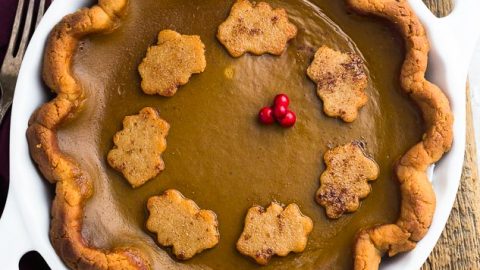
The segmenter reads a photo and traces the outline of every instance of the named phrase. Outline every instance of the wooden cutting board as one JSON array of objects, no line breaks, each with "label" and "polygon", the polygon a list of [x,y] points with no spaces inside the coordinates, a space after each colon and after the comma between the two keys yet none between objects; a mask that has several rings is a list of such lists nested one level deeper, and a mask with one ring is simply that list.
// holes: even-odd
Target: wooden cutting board
[{"label": "wooden cutting board", "polygon": [[[447,224],[436,246],[430,256],[421,269],[424,270],[463,269],[480,269],[480,185],[478,175],[477,158],[470,97],[470,93],[467,86],[467,125],[466,154],[465,158],[462,178],[457,197]],[[423,0],[436,16],[446,16],[453,7],[451,0]]]}]

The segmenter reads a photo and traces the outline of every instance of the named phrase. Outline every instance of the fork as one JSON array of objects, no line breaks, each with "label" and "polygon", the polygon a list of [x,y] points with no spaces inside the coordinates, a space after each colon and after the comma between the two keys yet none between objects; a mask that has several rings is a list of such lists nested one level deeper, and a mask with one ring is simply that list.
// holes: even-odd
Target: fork
[{"label": "fork", "polygon": [[0,72],[0,92],[1,96],[0,101],[0,124],[12,103],[17,79],[21,63],[23,59],[25,51],[33,31],[37,26],[45,11],[45,0],[40,0],[38,5],[35,22],[33,22],[34,18],[34,9],[36,0],[29,0],[28,6],[25,13],[25,0],[19,0],[17,8],[11,35],[8,47]]}]

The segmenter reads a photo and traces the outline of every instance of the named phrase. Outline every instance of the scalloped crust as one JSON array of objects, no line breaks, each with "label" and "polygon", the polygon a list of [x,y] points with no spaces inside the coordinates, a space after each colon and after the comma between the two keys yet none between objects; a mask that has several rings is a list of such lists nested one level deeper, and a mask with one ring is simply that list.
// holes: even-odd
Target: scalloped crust
[{"label": "scalloped crust", "polygon": [[[72,74],[71,68],[72,58],[80,39],[89,34],[107,32],[113,30],[124,13],[128,0],[99,0],[97,5],[83,9],[65,17],[52,31],[47,42],[43,66],[43,78],[49,88],[57,94],[56,98],[40,107],[31,117],[27,133],[31,156],[47,180],[56,186],[56,194],[52,207],[52,217],[50,235],[51,241],[57,253],[71,269],[150,269],[149,261],[142,252],[131,247],[118,247],[112,250],[103,250],[88,245],[81,235],[84,206],[93,193],[92,182],[72,158],[61,152],[58,146],[56,130],[66,119],[74,117],[84,101],[84,94]],[[435,208],[435,194],[426,174],[427,167],[436,162],[450,149],[453,137],[452,127],[453,119],[448,99],[439,88],[425,79],[428,58],[429,44],[423,27],[405,0],[346,0],[353,9],[362,14],[382,17],[395,24],[405,40],[406,48],[406,56],[401,73],[401,83],[404,90],[417,104],[422,112],[427,128],[421,142],[411,148],[398,162],[395,169],[400,184],[402,201],[400,217],[396,223],[376,226],[362,230],[357,234],[354,256],[354,268],[358,270],[377,269],[382,257],[386,252],[390,256],[413,249],[417,241],[423,238],[431,224]]]},{"label": "scalloped crust", "polygon": [[401,203],[400,216],[396,223],[377,226],[360,231],[357,235],[354,253],[354,266],[356,270],[378,269],[382,257],[386,252],[390,256],[413,249],[416,243],[424,237],[428,230],[432,221],[436,203],[434,191],[426,172],[428,167],[439,160],[451,148],[453,137],[453,117],[448,99],[438,87],[425,79],[425,74],[428,62],[429,43],[424,28],[405,0],[347,0],[348,4],[356,11],[361,14],[378,16],[386,19],[393,23],[404,38],[406,50],[406,54],[400,76],[402,88],[419,107],[421,111],[426,124],[426,131],[421,142],[415,145],[402,156],[395,167],[395,171],[400,185],[401,195]]}]

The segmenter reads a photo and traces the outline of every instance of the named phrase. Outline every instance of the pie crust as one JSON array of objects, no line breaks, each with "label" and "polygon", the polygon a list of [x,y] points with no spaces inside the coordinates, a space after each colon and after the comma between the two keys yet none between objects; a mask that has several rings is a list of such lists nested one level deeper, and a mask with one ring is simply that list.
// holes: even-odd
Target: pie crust
[{"label": "pie crust", "polygon": [[[56,25],[49,37],[46,47],[43,66],[43,78],[48,87],[58,95],[53,100],[43,105],[32,115],[27,132],[27,136],[32,157],[47,180],[56,186],[56,194],[53,202],[50,238],[54,247],[67,266],[74,269],[150,269],[149,263],[142,252],[131,247],[117,247],[111,250],[102,250],[89,245],[81,233],[85,203],[93,194],[92,180],[80,168],[78,163],[59,149],[57,138],[57,128],[67,120],[75,117],[85,99],[84,93],[72,74],[72,58],[80,40],[88,34],[107,32],[115,29],[121,19],[128,0],[99,0],[97,5],[82,9],[66,17]],[[452,130],[453,118],[448,100],[440,89],[425,79],[428,57],[429,45],[424,28],[409,6],[406,0],[347,0],[348,4],[358,13],[382,17],[395,25],[405,39],[406,55],[401,74],[401,84],[403,89],[421,110],[425,123],[426,131],[421,142],[414,146],[398,161],[395,170],[400,186],[402,200],[399,220],[394,224],[387,224],[365,229],[358,233],[354,253],[354,269],[377,269],[384,254],[393,255],[413,249],[416,243],[423,238],[431,224],[435,208],[435,195],[426,173],[428,167],[439,160],[451,147],[453,136]]]}]

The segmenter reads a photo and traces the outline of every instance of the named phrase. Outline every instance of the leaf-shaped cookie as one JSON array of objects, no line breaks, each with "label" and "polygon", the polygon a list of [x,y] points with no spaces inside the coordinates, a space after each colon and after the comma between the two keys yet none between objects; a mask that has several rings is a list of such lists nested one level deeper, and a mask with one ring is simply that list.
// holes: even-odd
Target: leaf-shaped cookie
[{"label": "leaf-shaped cookie", "polygon": [[166,139],[169,129],[169,123],[160,118],[156,110],[146,106],[138,115],[126,116],[123,122],[123,130],[116,133],[113,140],[115,145],[113,149],[108,153],[107,159],[110,166],[121,172],[128,181],[134,188],[143,185],[145,182],[159,174],[164,168],[164,163],[161,157],[166,148]]}]

